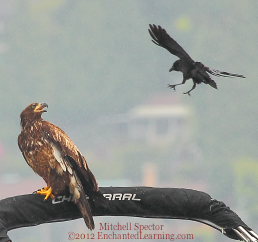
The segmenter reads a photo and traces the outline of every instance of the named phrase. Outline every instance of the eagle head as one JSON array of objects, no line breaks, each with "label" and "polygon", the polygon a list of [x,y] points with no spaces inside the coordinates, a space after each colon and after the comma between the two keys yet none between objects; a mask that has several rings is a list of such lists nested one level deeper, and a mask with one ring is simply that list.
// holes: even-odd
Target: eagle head
[{"label": "eagle head", "polygon": [[43,109],[49,106],[45,103],[33,103],[29,105],[22,111],[22,112],[20,116],[21,120],[21,122],[26,121],[24,122],[30,121],[37,120],[35,119],[40,119],[43,112],[47,112],[47,110]]}]

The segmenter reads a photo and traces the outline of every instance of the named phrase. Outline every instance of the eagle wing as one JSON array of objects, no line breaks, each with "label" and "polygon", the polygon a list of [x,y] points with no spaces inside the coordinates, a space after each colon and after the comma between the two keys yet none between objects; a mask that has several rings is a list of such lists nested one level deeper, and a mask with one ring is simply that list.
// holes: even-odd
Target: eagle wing
[{"label": "eagle wing", "polygon": [[86,160],[83,156],[79,150],[71,140],[62,129],[51,123],[43,120],[42,125],[42,130],[46,140],[49,142],[52,147],[54,155],[56,159],[59,163],[63,171],[68,171],[71,175],[75,171],[82,184],[84,189],[86,193],[94,191],[98,191],[98,185],[96,180],[94,176],[88,167]]},{"label": "eagle wing", "polygon": [[22,134],[19,134],[18,139],[18,146],[25,160],[29,166],[30,166],[30,165],[27,159],[26,158],[26,157],[23,151],[22,142]]},{"label": "eagle wing", "polygon": [[160,46],[166,49],[172,54],[180,58],[181,59],[187,59],[193,61],[192,59],[182,47],[172,38],[168,35],[165,29],[164,30],[161,26],[151,25],[152,24],[149,25],[150,29],[148,29],[150,35],[153,39],[152,42],[159,46]]},{"label": "eagle wing", "polygon": [[[46,121],[42,121],[42,131],[45,138],[52,148],[54,157],[61,167],[62,171],[70,173],[71,179],[69,185],[70,192],[73,193],[73,200],[77,205],[83,217],[85,222],[89,229],[94,229],[95,227],[89,203],[87,200],[85,195],[88,195],[92,201],[92,196],[96,197],[100,197],[101,199],[105,199],[102,195],[98,190],[98,185],[96,180],[94,176],[89,169],[85,159],[82,155],[78,149],[66,134],[63,130],[51,123]],[[75,182],[72,182],[73,178]],[[57,170],[57,172],[61,172]]]}]

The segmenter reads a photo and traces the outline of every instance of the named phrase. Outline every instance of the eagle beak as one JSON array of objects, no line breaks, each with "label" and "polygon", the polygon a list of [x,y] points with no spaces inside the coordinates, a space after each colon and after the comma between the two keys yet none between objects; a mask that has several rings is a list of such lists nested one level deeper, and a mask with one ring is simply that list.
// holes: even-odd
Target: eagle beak
[{"label": "eagle beak", "polygon": [[45,107],[48,108],[48,105],[45,103],[39,103],[34,110],[34,112],[47,112],[47,110],[44,110]]}]

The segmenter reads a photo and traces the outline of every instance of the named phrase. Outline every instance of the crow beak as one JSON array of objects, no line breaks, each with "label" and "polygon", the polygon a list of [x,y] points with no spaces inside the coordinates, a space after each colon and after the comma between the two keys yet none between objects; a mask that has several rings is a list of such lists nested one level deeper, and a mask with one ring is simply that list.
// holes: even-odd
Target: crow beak
[{"label": "crow beak", "polygon": [[169,70],[169,72],[173,71],[174,69],[173,65]]},{"label": "crow beak", "polygon": [[45,103],[39,103],[34,110],[34,112],[47,112],[47,110],[44,110],[45,107],[48,108],[48,105]]}]

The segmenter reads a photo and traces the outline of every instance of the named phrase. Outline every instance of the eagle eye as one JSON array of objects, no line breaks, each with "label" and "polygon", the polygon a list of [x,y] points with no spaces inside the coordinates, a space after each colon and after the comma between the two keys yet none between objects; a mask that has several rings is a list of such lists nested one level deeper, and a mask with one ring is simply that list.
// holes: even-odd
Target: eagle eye
[{"label": "eagle eye", "polygon": [[34,110],[36,106],[36,104],[33,104],[33,105],[31,106]]}]

